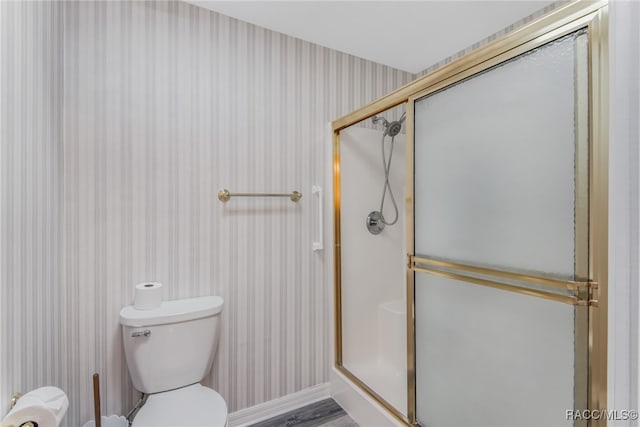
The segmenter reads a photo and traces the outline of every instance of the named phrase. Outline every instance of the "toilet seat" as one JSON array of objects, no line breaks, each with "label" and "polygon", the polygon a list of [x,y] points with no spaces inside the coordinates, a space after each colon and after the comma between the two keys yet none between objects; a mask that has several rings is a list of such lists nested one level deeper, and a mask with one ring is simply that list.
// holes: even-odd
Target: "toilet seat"
[{"label": "toilet seat", "polygon": [[173,390],[149,395],[146,402],[136,415],[131,426],[133,427],[225,427],[227,420],[227,408],[224,399],[215,391],[200,384],[195,384],[189,386]]}]

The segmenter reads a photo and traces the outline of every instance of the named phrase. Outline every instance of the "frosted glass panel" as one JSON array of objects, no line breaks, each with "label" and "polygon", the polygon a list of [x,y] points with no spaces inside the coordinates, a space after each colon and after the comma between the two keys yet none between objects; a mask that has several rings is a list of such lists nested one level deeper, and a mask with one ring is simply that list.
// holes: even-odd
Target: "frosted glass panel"
[{"label": "frosted glass panel", "polygon": [[524,55],[444,90],[415,101],[415,254],[465,263],[572,278],[574,273],[575,222],[574,218],[576,141],[574,118],[576,90],[574,80],[576,56],[575,38],[587,36],[574,34]]},{"label": "frosted glass panel", "polygon": [[416,297],[417,416],[422,426],[429,427],[538,427],[571,426],[572,422],[566,420],[566,409],[574,409],[574,306],[423,274],[416,274]]}]

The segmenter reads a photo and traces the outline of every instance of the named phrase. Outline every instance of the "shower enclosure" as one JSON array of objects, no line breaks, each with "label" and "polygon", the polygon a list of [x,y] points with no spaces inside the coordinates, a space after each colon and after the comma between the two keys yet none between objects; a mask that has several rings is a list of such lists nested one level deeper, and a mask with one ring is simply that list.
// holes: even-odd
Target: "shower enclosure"
[{"label": "shower enclosure", "polygon": [[[607,177],[606,3],[572,3],[520,30],[458,60],[333,123],[334,143],[336,369],[405,425],[444,426],[554,426],[587,425],[583,410],[606,409]],[[395,211],[388,200],[390,191],[396,198],[400,220],[391,225]],[[388,139],[390,123],[397,121],[394,143]],[[604,425],[606,419],[589,419],[590,425]]]}]

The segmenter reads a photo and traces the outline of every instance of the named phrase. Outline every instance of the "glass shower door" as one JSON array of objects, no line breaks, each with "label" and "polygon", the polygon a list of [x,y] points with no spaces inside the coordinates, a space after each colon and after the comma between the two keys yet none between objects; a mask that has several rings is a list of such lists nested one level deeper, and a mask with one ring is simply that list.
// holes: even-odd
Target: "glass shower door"
[{"label": "glass shower door", "polygon": [[431,427],[566,426],[575,424],[567,411],[586,408],[587,344],[589,291],[588,228],[589,115],[587,33],[578,31],[505,61],[457,83],[413,99],[414,143],[414,254],[410,262],[415,273],[416,401],[417,417],[421,425]]},{"label": "glass shower door", "polygon": [[[407,352],[406,279],[406,210],[404,202],[407,171],[405,162],[406,142],[404,115],[404,104],[341,130],[339,134],[339,183],[340,199],[338,220],[340,228],[339,285],[340,302],[338,322],[341,333],[337,355],[338,369],[351,380],[366,390],[399,419],[407,418]],[[370,222],[382,213],[384,221]]]}]

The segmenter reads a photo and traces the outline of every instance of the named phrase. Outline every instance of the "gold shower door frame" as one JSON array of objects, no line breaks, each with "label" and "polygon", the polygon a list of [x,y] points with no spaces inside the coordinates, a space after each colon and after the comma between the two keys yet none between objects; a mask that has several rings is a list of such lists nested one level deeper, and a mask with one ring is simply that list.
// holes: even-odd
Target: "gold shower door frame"
[{"label": "gold shower door frame", "polygon": [[[606,1],[591,2],[575,1],[432,72],[365,106],[333,122],[334,252],[335,367],[342,374],[358,386],[384,407],[399,421],[409,426],[417,425],[416,410],[414,279],[415,272],[425,272],[452,277],[471,283],[548,299],[584,307],[576,312],[578,328],[584,328],[586,356],[578,354],[587,366],[576,366],[576,409],[607,410],[607,336],[608,214],[608,10]],[[414,104],[416,100],[505,61],[583,28],[587,28],[588,46],[589,103],[588,146],[581,152],[576,150],[576,156],[588,156],[588,170],[576,169],[577,188],[588,188],[589,201],[587,210],[576,213],[576,222],[584,224],[587,234],[575,233],[576,260],[588,259],[588,263],[576,262],[576,276],[585,280],[573,282],[554,280],[459,264],[446,263],[414,256]],[[406,272],[407,308],[407,417],[397,410],[344,366],[342,358],[341,242],[340,223],[340,131],[350,126],[403,103],[407,103],[407,178],[406,212],[407,216],[407,268]],[[574,291],[572,296],[560,296],[551,292],[537,291],[500,282],[501,278],[564,288]],[[590,420],[586,423],[591,426],[605,426],[606,419]],[[461,271],[471,275],[442,272],[442,267]],[[492,280],[473,278],[473,273],[492,276]]]}]

